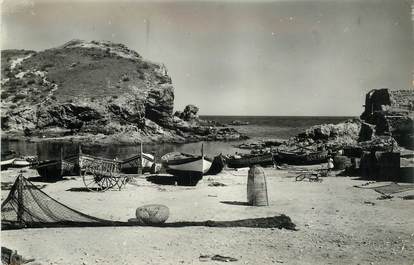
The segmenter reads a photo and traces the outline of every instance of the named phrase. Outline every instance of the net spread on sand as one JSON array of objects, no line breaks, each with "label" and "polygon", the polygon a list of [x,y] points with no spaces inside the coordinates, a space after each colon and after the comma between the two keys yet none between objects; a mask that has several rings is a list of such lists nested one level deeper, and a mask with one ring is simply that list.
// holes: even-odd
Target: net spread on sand
[{"label": "net spread on sand", "polygon": [[[102,226],[148,226],[150,225],[134,222],[125,222],[105,220],[90,216],[75,210],[55,200],[42,191],[21,175],[19,175],[12,187],[8,196],[4,201],[1,206],[2,221],[1,226],[2,230],[12,229],[29,228],[62,227],[79,227]],[[175,222],[151,225],[161,227],[177,227],[196,226],[219,227],[240,227],[263,228],[283,228],[292,230],[296,230],[295,225],[288,216],[282,214],[278,216],[230,221],[216,221],[186,222]]]},{"label": "net spread on sand", "polygon": [[2,204],[1,208],[2,220],[2,229],[8,228],[41,227],[66,226],[87,226],[111,225],[113,222],[93,217],[82,213],[68,207],[55,200],[39,189],[33,184],[21,175],[19,175],[11,189],[9,195]]}]

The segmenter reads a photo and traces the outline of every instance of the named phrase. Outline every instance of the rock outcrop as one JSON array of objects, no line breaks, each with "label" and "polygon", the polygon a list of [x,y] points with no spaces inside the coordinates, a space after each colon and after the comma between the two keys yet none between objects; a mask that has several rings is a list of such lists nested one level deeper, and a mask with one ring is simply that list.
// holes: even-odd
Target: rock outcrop
[{"label": "rock outcrop", "polygon": [[[361,116],[362,120],[371,125],[371,129],[365,128],[369,130],[373,129],[371,134],[379,136],[388,135],[393,137],[397,141],[399,145],[409,148],[414,148],[414,124],[413,120],[414,116],[414,90],[400,90],[378,89],[373,89],[366,96],[365,105],[365,109]],[[370,134],[365,131],[364,134]]]},{"label": "rock outcrop", "polygon": [[218,133],[218,130],[199,122],[197,106],[189,105],[179,117],[173,115],[174,103],[174,89],[171,78],[165,66],[145,60],[136,52],[129,49],[124,45],[105,42],[73,40],[59,47],[38,52],[19,50],[2,50],[2,63],[1,126],[3,135],[50,136],[70,135],[66,137],[102,135],[130,141],[175,141],[182,142],[192,140],[215,139],[221,135],[227,139],[236,139],[241,136],[236,132]]},{"label": "rock outcrop", "polygon": [[178,117],[183,120],[189,122],[198,122],[199,120],[199,118],[198,113],[199,109],[197,106],[193,105],[187,105],[181,113],[181,111],[177,111],[175,112],[175,116]]},{"label": "rock outcrop", "polygon": [[306,148],[316,150],[326,149],[334,152],[341,149],[345,146],[353,145],[358,142],[361,123],[358,119],[353,119],[337,124],[322,124],[313,126],[296,136],[291,138],[277,148],[284,150],[290,150],[300,148]]}]

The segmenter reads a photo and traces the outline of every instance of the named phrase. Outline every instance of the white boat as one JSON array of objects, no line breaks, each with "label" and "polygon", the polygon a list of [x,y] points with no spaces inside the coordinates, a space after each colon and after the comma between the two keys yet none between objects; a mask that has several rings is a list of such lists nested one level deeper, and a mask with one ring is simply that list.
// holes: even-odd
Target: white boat
[{"label": "white boat", "polygon": [[[172,160],[168,161],[165,163],[170,171],[182,172],[186,172],[201,175],[205,174],[210,168],[212,163],[208,160],[203,157],[199,156],[200,157],[191,157],[187,156],[180,159]],[[182,155],[184,154],[179,154]]]},{"label": "white boat", "polygon": [[23,167],[30,166],[32,163],[31,162],[24,158],[17,158],[13,161],[12,166],[15,167]]},{"label": "white boat", "polygon": [[1,160],[0,163],[1,167],[4,167],[12,165],[15,160],[15,158],[10,158],[12,159]]},{"label": "white boat", "polygon": [[0,165],[2,169],[5,169],[12,165],[16,158],[16,156],[15,152],[11,151],[7,151],[7,152],[1,154],[1,156]]},{"label": "white boat", "polygon": [[162,163],[168,173],[179,177],[178,182],[184,185],[195,185],[210,168],[212,164],[212,161],[204,156],[203,152],[200,156],[189,154],[174,152],[164,155],[161,159]]}]

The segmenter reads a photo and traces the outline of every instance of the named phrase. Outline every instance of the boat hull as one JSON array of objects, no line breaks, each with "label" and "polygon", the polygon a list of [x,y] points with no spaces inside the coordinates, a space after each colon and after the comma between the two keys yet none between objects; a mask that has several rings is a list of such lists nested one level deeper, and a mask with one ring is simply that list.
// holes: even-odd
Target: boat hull
[{"label": "boat hull", "polygon": [[0,163],[1,169],[6,169],[12,165],[16,158],[16,155],[14,151],[8,151],[6,152],[1,154],[1,158]]},{"label": "boat hull", "polygon": [[166,168],[166,172],[173,175],[178,177],[177,182],[178,185],[186,185],[195,186],[205,173],[207,173],[213,163],[204,157],[200,156],[201,157],[189,157],[181,159],[172,160],[163,162],[164,167]]},{"label": "boat hull", "polygon": [[275,154],[275,158],[276,162],[281,163],[296,165],[310,165],[323,163],[327,161],[328,157],[328,152],[326,151],[322,151],[322,152],[300,153],[283,152],[279,152]]},{"label": "boat hull", "polygon": [[[120,170],[122,173],[129,174],[136,174],[138,171],[138,167],[140,159],[140,155],[139,155],[120,161]],[[154,156],[150,154],[143,153],[142,156],[142,172],[151,172],[151,169],[155,161]]]},{"label": "boat hull", "polygon": [[11,165],[12,167],[12,165],[15,160],[15,158],[10,158],[12,159],[1,160],[0,163],[1,169],[6,169],[10,167]]},{"label": "boat hull", "polygon": [[14,167],[26,167],[31,165],[31,162],[28,161],[24,159],[15,159],[12,165]]},{"label": "boat hull", "polygon": [[33,166],[38,172],[41,177],[47,179],[58,179],[64,176],[80,176],[79,158],[77,155],[76,157],[72,157],[61,160],[42,161]]},{"label": "boat hull", "polygon": [[227,159],[227,166],[230,168],[238,168],[249,167],[253,165],[268,166],[274,165],[274,159],[272,154],[264,154],[266,155],[246,156],[248,157],[237,158],[233,158]]}]

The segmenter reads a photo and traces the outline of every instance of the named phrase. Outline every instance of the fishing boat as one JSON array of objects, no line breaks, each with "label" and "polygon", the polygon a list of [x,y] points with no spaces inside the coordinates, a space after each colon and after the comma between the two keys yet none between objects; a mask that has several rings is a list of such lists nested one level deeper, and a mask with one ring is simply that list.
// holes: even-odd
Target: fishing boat
[{"label": "fishing boat", "polygon": [[34,162],[36,159],[33,157],[17,157],[14,161],[12,165],[12,167],[24,167],[31,166]]},{"label": "fishing boat", "polygon": [[309,165],[318,164],[326,162],[329,156],[328,152],[324,150],[320,151],[316,151],[302,148],[300,150],[284,151],[278,151],[274,154],[275,160],[278,163],[290,164],[295,165]]},{"label": "fishing boat", "polygon": [[62,159],[56,160],[44,160],[37,163],[33,164],[33,168],[37,170],[40,176],[47,179],[58,179],[64,176],[75,176],[80,174],[79,163],[79,155],[72,155],[74,156],[69,156]]},{"label": "fishing boat", "polygon": [[229,157],[226,162],[227,162],[227,166],[230,168],[238,168],[249,167],[253,165],[268,166],[274,165],[274,159],[272,153],[267,153],[269,154],[253,155],[246,155],[239,157]]},{"label": "fishing boat", "polygon": [[123,173],[129,174],[133,174],[138,172],[139,161],[141,161],[141,164],[142,172],[151,172],[151,169],[155,161],[154,155],[146,153],[142,153],[137,155],[136,155],[126,159],[120,161],[120,171]]},{"label": "fishing boat", "polygon": [[0,163],[1,169],[6,169],[12,165],[16,158],[16,153],[12,151],[6,151],[8,152],[1,153],[1,159]]},{"label": "fishing boat", "polygon": [[204,174],[208,172],[212,164],[212,161],[204,156],[202,147],[201,156],[190,154],[175,152],[169,153],[161,157],[162,164],[166,170],[166,172],[179,177],[177,181],[179,185],[186,185],[195,186]]}]

